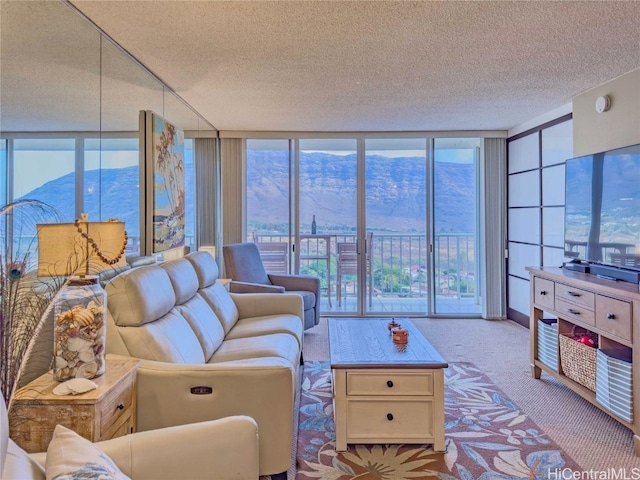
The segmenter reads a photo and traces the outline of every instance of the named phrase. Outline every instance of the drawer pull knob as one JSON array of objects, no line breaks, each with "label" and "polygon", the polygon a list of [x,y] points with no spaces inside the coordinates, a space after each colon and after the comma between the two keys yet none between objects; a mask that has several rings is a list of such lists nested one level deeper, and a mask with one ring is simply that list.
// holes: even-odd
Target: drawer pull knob
[{"label": "drawer pull knob", "polygon": [[394,420],[393,419],[393,415],[390,413],[387,414],[387,419],[390,421]]},{"label": "drawer pull knob", "polygon": [[567,312],[574,315],[580,315],[580,312],[576,310],[570,308],[566,310],[568,311]]},{"label": "drawer pull knob", "polygon": [[544,290],[542,290],[541,292],[540,290],[540,295],[544,296],[545,295],[548,293]]},{"label": "drawer pull knob", "polygon": [[119,410],[124,410],[125,407],[124,404],[120,403],[121,404],[118,404],[116,408]]},{"label": "drawer pull knob", "polygon": [[581,295],[581,294],[571,291],[567,291],[567,293],[569,296],[576,297],[580,297]]},{"label": "drawer pull knob", "polygon": [[393,386],[393,382],[390,380],[387,381],[387,386],[390,388],[394,387]]},{"label": "drawer pull knob", "polygon": [[616,315],[612,313],[608,313],[606,316],[606,318],[611,320],[617,318],[614,316]]}]

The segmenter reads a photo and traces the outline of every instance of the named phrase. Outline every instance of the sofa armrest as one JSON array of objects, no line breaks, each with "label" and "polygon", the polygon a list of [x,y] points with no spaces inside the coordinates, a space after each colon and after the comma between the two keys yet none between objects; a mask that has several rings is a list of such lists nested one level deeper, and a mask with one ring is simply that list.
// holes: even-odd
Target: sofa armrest
[{"label": "sofa armrest", "polygon": [[317,277],[304,275],[288,275],[268,274],[270,281],[275,285],[281,286],[288,290],[309,291],[315,293],[317,298],[317,302],[319,301],[320,285],[320,281]]},{"label": "sofa armrest", "polygon": [[[287,471],[291,460],[291,440],[293,432],[294,401],[297,383],[297,370],[288,360],[275,357],[262,357],[251,359],[205,364],[177,364],[144,360],[137,370],[137,426],[139,431],[151,430],[170,426],[201,422],[236,415],[245,415],[255,419],[259,430],[259,466],[261,475]],[[206,387],[210,389],[210,394],[192,394],[192,387]]]},{"label": "sofa armrest", "polygon": [[304,318],[304,307],[302,298],[299,294],[291,293],[286,293],[277,295],[261,294],[230,294],[239,311],[239,319],[260,316],[286,314],[297,315],[302,321]]},{"label": "sofa armrest", "polygon": [[97,443],[97,446],[107,454],[125,474],[137,480],[171,480],[179,478],[200,479],[258,479],[258,431],[256,422],[248,416],[233,416],[216,420],[184,425],[137,433]]},{"label": "sofa armrest", "polygon": [[234,281],[232,280],[229,284],[229,291],[233,293],[285,293],[285,288],[281,286],[260,284],[245,282]]}]

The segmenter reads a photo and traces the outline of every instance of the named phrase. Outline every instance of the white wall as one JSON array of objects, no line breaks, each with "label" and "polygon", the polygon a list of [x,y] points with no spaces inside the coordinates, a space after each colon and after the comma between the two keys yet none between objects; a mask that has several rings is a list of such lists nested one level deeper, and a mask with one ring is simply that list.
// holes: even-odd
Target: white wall
[{"label": "white wall", "polygon": [[[508,308],[528,316],[529,302],[528,276],[523,271],[524,266],[538,262],[544,265],[559,265],[563,259],[562,241],[558,242],[560,231],[549,231],[548,225],[556,225],[563,216],[560,201],[545,191],[545,185],[550,185],[550,194],[564,187],[564,180],[559,169],[564,168],[562,158],[575,157],[640,143],[640,68],[632,71],[574,97],[572,102],[510,129],[508,133],[508,138],[533,129],[573,112],[573,152],[562,148],[553,162],[548,162],[542,157],[540,168],[542,172],[541,180],[537,180],[532,191],[526,199],[521,194],[528,190],[518,185],[518,170],[533,169],[529,157],[537,155],[537,137],[533,133],[529,142],[526,136],[509,144],[509,167],[510,193],[508,202],[510,239],[509,284]],[[543,214],[541,219],[528,218],[521,229],[517,217],[532,212],[539,203],[539,186],[542,180],[543,200],[539,207]],[[595,100],[601,95],[610,95],[611,107],[606,113],[596,113]],[[542,252],[542,258],[532,252],[538,245]],[[535,171],[522,172],[530,177]],[[522,231],[526,232],[526,238],[520,238]],[[541,234],[540,227],[544,229],[546,234]],[[549,217],[549,222],[544,222],[544,217]],[[555,167],[549,163],[558,163]]]},{"label": "white wall", "polygon": [[[574,156],[580,156],[640,143],[640,69],[636,69],[579,95],[573,98],[574,152]],[[607,94],[611,99],[611,107],[607,112],[597,113],[595,109],[596,97]]]}]

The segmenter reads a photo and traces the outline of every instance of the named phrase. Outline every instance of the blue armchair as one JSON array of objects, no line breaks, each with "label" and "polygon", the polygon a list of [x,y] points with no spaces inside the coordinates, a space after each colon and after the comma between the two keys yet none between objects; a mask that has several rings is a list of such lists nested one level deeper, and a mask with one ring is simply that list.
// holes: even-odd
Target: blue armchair
[{"label": "blue armchair", "polygon": [[318,277],[300,275],[267,273],[260,256],[260,252],[256,244],[247,242],[223,246],[223,254],[225,275],[232,280],[229,285],[230,292],[235,293],[295,293],[302,295],[304,307],[304,328],[309,329],[319,323],[320,313],[319,303],[320,297],[320,283]]}]

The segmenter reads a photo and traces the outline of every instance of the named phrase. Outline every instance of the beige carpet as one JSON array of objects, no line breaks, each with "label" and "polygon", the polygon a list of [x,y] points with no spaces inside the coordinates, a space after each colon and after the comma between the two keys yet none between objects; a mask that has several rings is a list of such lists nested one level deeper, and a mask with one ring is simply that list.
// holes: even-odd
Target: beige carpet
[{"label": "beige carpet", "polygon": [[[529,366],[529,330],[510,321],[490,321],[475,319],[464,320],[452,319],[412,319],[414,323],[448,362],[472,362],[477,366],[521,408],[527,413],[534,422],[585,470],[626,469],[627,475],[631,475],[632,469],[640,467],[640,457],[634,456],[632,432],[552,378],[544,374],[539,381],[532,378]],[[304,360],[329,360],[327,318],[322,318],[319,325],[305,332]]]}]

